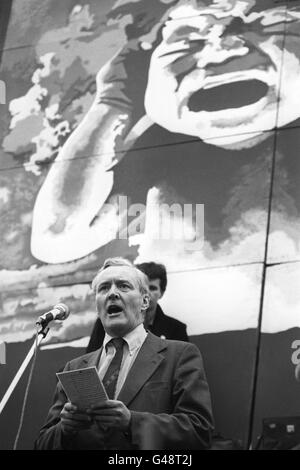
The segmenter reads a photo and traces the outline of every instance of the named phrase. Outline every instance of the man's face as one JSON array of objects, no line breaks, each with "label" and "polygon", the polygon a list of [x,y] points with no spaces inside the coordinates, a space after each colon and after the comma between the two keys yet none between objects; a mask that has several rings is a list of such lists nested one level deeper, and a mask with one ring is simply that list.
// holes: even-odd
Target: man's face
[{"label": "man's face", "polygon": [[95,286],[96,304],[98,314],[101,321],[106,332],[112,336],[123,336],[131,331],[144,320],[144,311],[148,308],[149,302],[148,296],[141,294],[135,269],[125,266],[113,266],[107,268],[98,275],[97,281]]},{"label": "man's face", "polygon": [[[178,132],[199,137],[205,141],[217,137],[212,143],[221,147],[240,148],[251,146],[265,137],[261,130],[274,128],[278,116],[278,125],[282,126],[300,117],[300,89],[299,85],[300,73],[300,6],[287,9],[285,5],[276,5],[270,0],[205,0],[196,2],[185,0],[177,3],[163,27],[161,41],[152,54],[145,100],[145,105],[147,113],[153,121],[173,132]],[[279,112],[277,117],[277,108],[279,94],[280,98]],[[288,32],[284,38],[285,28]]]},{"label": "man's face", "polygon": [[162,297],[163,293],[161,289],[160,283],[160,279],[156,278],[158,279],[152,279],[154,280],[149,279],[149,283],[150,299],[149,311],[154,312],[155,312],[157,306],[158,300]]}]

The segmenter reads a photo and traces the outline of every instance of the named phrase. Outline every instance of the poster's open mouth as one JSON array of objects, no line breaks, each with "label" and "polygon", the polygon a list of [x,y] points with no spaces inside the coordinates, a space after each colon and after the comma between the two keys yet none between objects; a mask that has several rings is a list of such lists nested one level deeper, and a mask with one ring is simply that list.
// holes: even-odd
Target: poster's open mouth
[{"label": "poster's open mouth", "polygon": [[255,79],[236,81],[206,88],[202,88],[191,95],[188,101],[187,105],[190,111],[197,112],[201,111],[214,112],[228,109],[239,108],[254,104],[267,95],[269,87],[265,82]]}]

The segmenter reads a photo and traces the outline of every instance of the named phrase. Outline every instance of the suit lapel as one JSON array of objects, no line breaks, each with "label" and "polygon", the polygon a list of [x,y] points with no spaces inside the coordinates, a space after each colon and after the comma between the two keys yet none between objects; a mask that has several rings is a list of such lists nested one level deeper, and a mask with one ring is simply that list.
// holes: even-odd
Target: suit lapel
[{"label": "suit lapel", "polygon": [[138,354],[130,370],[123,386],[119,394],[118,399],[128,406],[128,405],[158,367],[164,357],[160,352],[167,347],[166,342],[155,336],[150,333],[148,333],[147,337]]},{"label": "suit lapel", "polygon": [[101,354],[103,349],[101,346],[101,348],[92,353],[89,354],[84,356],[82,359],[82,366],[80,367],[91,367],[96,366],[98,369]]}]

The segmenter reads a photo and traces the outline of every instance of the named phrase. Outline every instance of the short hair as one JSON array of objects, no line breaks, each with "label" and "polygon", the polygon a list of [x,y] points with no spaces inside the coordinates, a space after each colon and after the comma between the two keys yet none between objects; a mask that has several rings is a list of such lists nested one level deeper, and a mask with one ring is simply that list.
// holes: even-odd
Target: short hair
[{"label": "short hair", "polygon": [[151,280],[157,279],[157,277],[160,281],[160,287],[162,292],[164,293],[166,289],[167,285],[167,275],[166,268],[163,264],[152,262],[143,262],[145,263],[136,264],[136,267],[145,274]]},{"label": "short hair", "polygon": [[136,272],[138,285],[140,291],[142,295],[147,294],[149,295],[149,288],[147,276],[127,259],[120,257],[115,257],[113,258],[109,258],[105,260],[102,266],[98,271],[92,282],[91,286],[94,292],[96,292],[96,285],[97,279],[100,273],[101,273],[106,269],[110,267],[119,266],[123,266],[132,268]]}]

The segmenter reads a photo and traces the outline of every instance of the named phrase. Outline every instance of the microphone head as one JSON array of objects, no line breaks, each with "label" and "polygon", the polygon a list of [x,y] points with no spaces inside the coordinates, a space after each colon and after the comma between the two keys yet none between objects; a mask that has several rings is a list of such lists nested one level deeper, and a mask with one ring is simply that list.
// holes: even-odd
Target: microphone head
[{"label": "microphone head", "polygon": [[58,314],[57,319],[61,320],[65,320],[69,315],[70,314],[70,310],[68,306],[65,304],[61,303],[54,305],[54,309],[56,309],[60,311],[61,313]]}]

